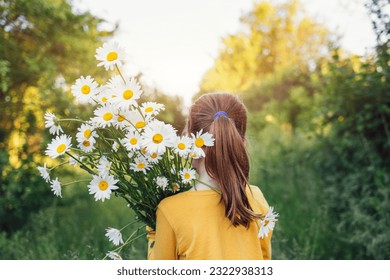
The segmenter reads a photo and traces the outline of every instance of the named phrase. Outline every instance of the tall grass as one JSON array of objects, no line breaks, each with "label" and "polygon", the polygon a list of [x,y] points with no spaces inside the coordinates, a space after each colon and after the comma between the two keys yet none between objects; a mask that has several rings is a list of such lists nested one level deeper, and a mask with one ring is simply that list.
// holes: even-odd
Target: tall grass
[{"label": "tall grass", "polygon": [[270,205],[275,207],[280,216],[273,233],[272,243],[273,253],[273,259],[316,259],[323,258],[323,245],[321,240],[324,235],[326,227],[326,215],[323,201],[321,181],[317,173],[311,164],[310,155],[304,151],[306,145],[310,145],[310,140],[303,138],[298,135],[293,135],[289,132],[284,132],[275,126],[269,126],[259,132],[249,131],[249,149],[251,161],[251,183],[260,187]]},{"label": "tall grass", "polygon": [[[116,247],[105,238],[105,228],[110,227],[121,228],[133,220],[134,215],[122,199],[112,196],[110,200],[103,202],[95,202],[92,196],[87,193],[85,186],[77,186],[64,190],[62,199],[53,197],[53,203],[51,207],[44,209],[33,215],[27,224],[19,231],[8,237],[4,233],[0,235],[0,259],[102,259],[108,250],[112,250]],[[134,242],[131,246],[126,246],[120,254],[126,259],[146,259],[146,237],[142,237]],[[123,230],[124,239],[130,235],[140,225],[134,224]],[[143,228],[140,233],[145,232]]]}]

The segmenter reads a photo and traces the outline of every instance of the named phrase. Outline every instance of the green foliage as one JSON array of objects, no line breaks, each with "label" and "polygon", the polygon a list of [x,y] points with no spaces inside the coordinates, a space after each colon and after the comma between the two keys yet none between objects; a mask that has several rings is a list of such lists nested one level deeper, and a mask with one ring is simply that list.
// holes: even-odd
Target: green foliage
[{"label": "green foliage", "polygon": [[[388,234],[390,228],[389,205],[390,187],[390,161],[387,153],[390,147],[390,87],[388,82],[389,72],[389,55],[382,53],[374,60],[362,61],[358,68],[352,59],[343,60],[336,54],[329,64],[329,72],[323,80],[322,105],[327,114],[323,116],[323,125],[331,129],[318,140],[322,143],[318,147],[321,152],[317,153],[318,167],[322,173],[322,179],[326,186],[324,190],[336,235],[332,236],[334,246],[331,254],[336,258],[373,259],[385,259],[390,257],[390,238]],[[349,253],[344,250],[349,247]]]},{"label": "green foliage", "polygon": [[37,173],[36,165],[32,160],[32,155],[22,160],[22,165],[18,168],[10,168],[8,160],[8,154],[4,151],[0,151],[0,158],[0,231],[12,232],[21,227],[25,224],[28,218],[29,214],[37,210],[50,204],[48,197],[50,193],[48,186]]},{"label": "green foliage", "polygon": [[43,132],[43,115],[46,110],[52,110],[56,107],[56,112],[66,117],[72,109],[70,105],[71,96],[66,92],[67,83],[73,83],[75,78],[79,76],[81,71],[89,71],[96,63],[94,56],[96,47],[101,44],[101,40],[111,35],[111,31],[100,31],[100,25],[104,21],[93,16],[89,13],[76,13],[66,0],[51,1],[33,0],[8,0],[0,2],[0,78],[0,143],[1,157],[0,166],[1,175],[0,194],[0,228],[10,233],[21,227],[28,219],[30,214],[48,205],[52,197],[47,186],[37,173],[36,164],[42,161],[43,145],[47,141]]},{"label": "green foliage", "polygon": [[[9,237],[4,233],[0,233],[0,259],[41,259],[45,260],[56,259],[103,259],[106,253],[115,248],[105,235],[105,229],[109,227],[120,227],[126,225],[134,214],[124,204],[124,200],[114,197],[103,203],[96,203],[91,196],[87,194],[86,186],[79,185],[65,190],[63,199],[51,199],[51,207],[42,210],[32,215],[28,223],[22,228]],[[147,242],[146,237],[142,236],[131,245],[124,248],[120,254],[126,259],[146,259]],[[140,225],[130,225],[130,226],[123,230],[123,239],[129,237]],[[143,228],[139,231],[140,235],[145,232]]]},{"label": "green foliage", "polygon": [[[282,130],[277,123],[265,123],[263,129],[259,130],[252,126],[248,132],[249,150],[251,157],[251,183],[260,187],[270,205],[274,206],[280,216],[274,231],[272,241],[272,249],[273,259],[311,259],[326,258],[325,247],[323,242],[327,232],[325,225],[327,218],[323,195],[320,191],[323,186],[316,173],[311,166],[311,156],[309,150],[312,142],[301,133],[296,133],[292,135],[291,131]],[[259,118],[250,114],[251,120]]]},{"label": "green foliage", "polygon": [[305,69],[324,53],[328,48],[329,38],[327,29],[306,16],[299,2],[300,1],[292,0],[277,4],[273,4],[268,1],[255,2],[252,11],[241,17],[242,31],[236,34],[230,35],[222,39],[222,46],[213,66],[205,73],[200,86],[200,93],[219,91],[226,91],[234,93],[242,93],[258,82],[268,78],[279,72],[284,72],[286,68],[294,67],[298,69]]}]

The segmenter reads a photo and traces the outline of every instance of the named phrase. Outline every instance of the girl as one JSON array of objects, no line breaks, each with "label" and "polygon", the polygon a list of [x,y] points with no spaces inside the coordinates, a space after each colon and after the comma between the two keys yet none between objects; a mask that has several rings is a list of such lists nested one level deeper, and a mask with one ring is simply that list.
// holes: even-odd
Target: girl
[{"label": "girl", "polygon": [[199,174],[199,179],[192,190],[166,198],[161,201],[157,209],[157,217],[156,232],[148,233],[149,243],[148,259],[168,259],[172,260],[183,259],[271,259],[271,233],[264,239],[258,238],[260,218],[267,213],[269,207],[259,188],[248,185],[249,163],[245,142],[247,115],[245,106],[237,97],[229,94],[218,93],[204,95],[193,104],[190,110],[186,129],[189,134],[202,130],[211,133],[215,139],[214,147],[204,147],[205,158],[193,160],[193,166]]}]

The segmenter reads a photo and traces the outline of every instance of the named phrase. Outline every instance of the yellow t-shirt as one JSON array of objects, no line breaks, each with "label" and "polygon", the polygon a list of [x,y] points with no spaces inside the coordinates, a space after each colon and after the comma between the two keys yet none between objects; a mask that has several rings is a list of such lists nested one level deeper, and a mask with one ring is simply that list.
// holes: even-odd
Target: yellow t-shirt
[{"label": "yellow t-shirt", "polygon": [[[224,206],[220,199],[220,194],[212,190],[201,190],[199,191],[189,191],[169,197],[161,201],[157,209],[157,220],[155,236],[149,235],[149,242],[148,259],[189,260],[203,260],[207,259],[212,260],[267,259],[271,259],[271,241],[272,231],[265,239],[258,238],[259,225],[259,221],[253,221],[248,228],[241,226],[234,227],[226,216]],[[268,204],[259,188],[252,186],[247,189],[248,200],[254,212],[265,215],[269,208]]]}]

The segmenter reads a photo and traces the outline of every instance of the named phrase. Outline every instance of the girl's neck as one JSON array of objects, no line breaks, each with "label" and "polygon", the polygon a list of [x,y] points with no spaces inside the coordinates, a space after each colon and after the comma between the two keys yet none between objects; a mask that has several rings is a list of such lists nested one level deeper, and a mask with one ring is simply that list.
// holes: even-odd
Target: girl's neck
[{"label": "girl's neck", "polygon": [[205,190],[213,190],[218,189],[218,186],[215,180],[212,179],[205,170],[204,167],[199,169],[199,178],[196,182],[194,186],[190,189],[194,191]]}]

